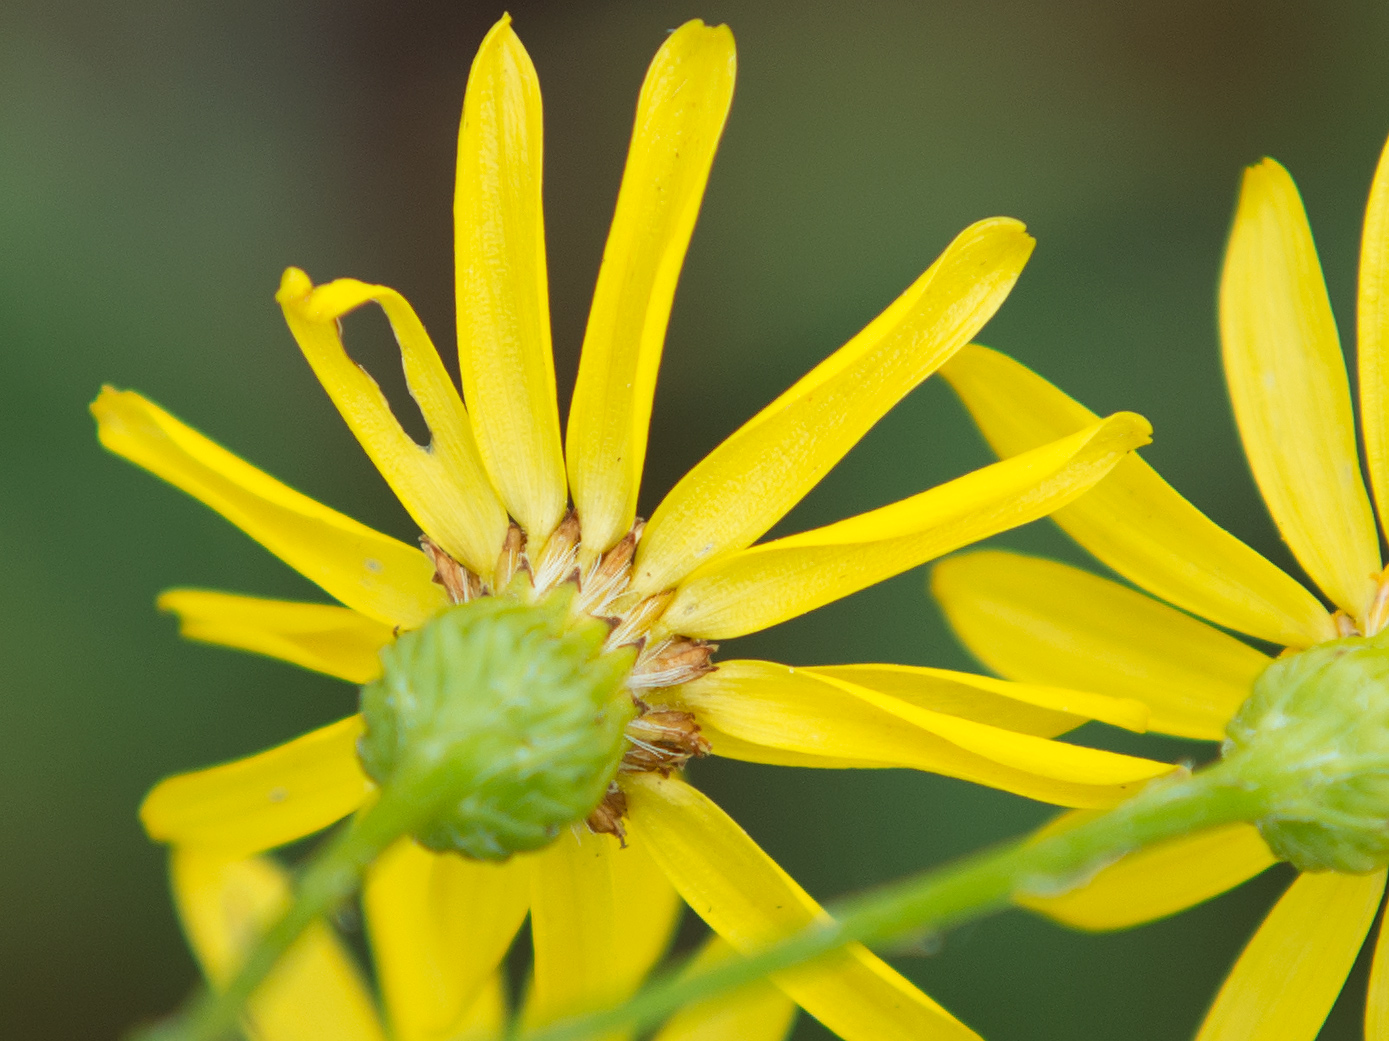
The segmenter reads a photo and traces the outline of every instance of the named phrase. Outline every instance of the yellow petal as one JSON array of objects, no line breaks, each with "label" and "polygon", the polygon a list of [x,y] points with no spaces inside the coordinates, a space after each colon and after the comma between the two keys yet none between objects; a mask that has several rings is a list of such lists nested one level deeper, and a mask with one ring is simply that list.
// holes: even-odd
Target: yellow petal
[{"label": "yellow petal", "polygon": [[[256,1041],[384,1041],[384,1034],[365,984],[349,954],[324,923],[315,923],[298,940],[248,1002],[247,1020]],[[239,860],[203,851],[175,850],[170,861],[174,897],[190,944],[214,988],[226,985],[244,958],[255,936],[279,917],[290,901],[290,881],[286,872],[267,858]]]},{"label": "yellow petal", "polygon": [[227,856],[244,855],[278,846],[318,831],[356,810],[375,788],[359,766],[355,745],[364,728],[361,716],[352,716],[259,754],[211,768],[167,778],[154,787],[141,805],[140,817],[151,838],[178,845],[212,849]]},{"label": "yellow petal", "polygon": [[1250,465],[1270,511],[1299,562],[1333,602],[1359,619],[1370,603],[1381,564],[1375,522],[1360,470],[1345,363],[1311,234],[1297,189],[1286,171],[1270,158],[1247,170],[1224,265],[1220,291],[1220,324],[1224,365],[1236,418]]},{"label": "yellow petal", "polygon": [[627,532],[634,519],[658,368],[677,281],[732,97],[736,65],[733,37],[727,26],[708,27],[696,19],[672,32],[653,59],[641,91],[628,158],[590,312],[569,419],[566,445],[570,482],[586,545],[597,552],[607,549]]},{"label": "yellow petal", "polygon": [[1389,933],[1382,918],[1374,950],[1367,995],[1364,1026],[1365,1041],[1389,1041]]},{"label": "yellow petal", "polygon": [[415,628],[446,603],[442,588],[432,583],[433,567],[421,551],[373,530],[293,490],[210,441],[136,393],[105,387],[91,407],[97,419],[101,444],[202,501],[347,606],[387,624]]},{"label": "yellow petal", "polygon": [[[507,1021],[508,1007],[506,984],[502,971],[498,971],[492,975],[485,984],[481,993],[459,1023],[456,1031],[450,1041],[495,1041],[502,1036]],[[401,1041],[398,1034],[395,1041]]]},{"label": "yellow petal", "polygon": [[481,456],[507,508],[539,547],[562,518],[567,501],[553,366],[542,208],[542,116],[539,86],[531,60],[504,15],[486,36],[474,60],[468,80],[459,135],[454,205],[456,305],[462,383]]},{"label": "yellow petal", "polygon": [[404,838],[377,860],[369,870],[363,891],[363,905],[382,994],[397,1041],[447,1041],[459,1033],[481,999],[487,998],[487,988],[526,914],[529,896],[529,870],[524,861],[514,859],[502,864],[484,863],[452,854],[435,854]]},{"label": "yellow petal", "polygon": [[1389,525],[1389,144],[1385,145],[1375,174],[1365,215],[1361,249],[1357,321],[1360,410],[1370,481],[1383,528]]},{"label": "yellow petal", "polygon": [[693,712],[716,755],[789,765],[829,767],[905,767],[958,777],[1045,801],[1072,806],[1113,805],[1147,781],[1171,770],[1171,765],[1037,738],[933,711],[813,671],[759,661],[721,662],[718,670],[665,695],[653,694],[654,701]]},{"label": "yellow petal", "polygon": [[669,942],[678,906],[671,887],[651,859],[650,853],[633,842],[624,850],[612,836],[592,834],[582,827],[574,827],[532,859],[531,917],[534,952],[534,977],[525,1012],[526,1023],[535,1024],[620,1002],[632,994]]},{"label": "yellow petal", "polygon": [[1151,428],[1141,416],[1122,412],[1061,440],[979,470],[902,501],[828,526],[722,556],[683,580],[652,638],[671,632],[704,639],[732,638],[769,627],[862,589],[947,552],[1043,516],[1087,491],[1133,448],[1148,441]]},{"label": "yellow petal", "polygon": [[615,952],[609,963],[611,972],[634,989],[668,950],[684,906],[671,882],[644,845],[628,840],[625,849],[620,848],[610,856],[614,892],[619,898],[613,925],[615,933]]},{"label": "yellow petal", "polygon": [[[1052,519],[1101,561],[1150,593],[1219,624],[1281,645],[1303,647],[1337,637],[1329,612],[1304,586],[1206,517],[1136,454],[1130,454],[1089,493],[1052,514]],[[969,344],[941,368],[941,375],[953,386],[991,446],[1002,457],[1012,456],[1094,423],[1096,415],[1011,358],[983,347]]]},{"label": "yellow petal", "polygon": [[816,667],[803,670],[814,675],[847,682],[904,701],[921,708],[1045,738],[1056,736],[1093,719],[1142,733],[1147,728],[1150,712],[1141,702],[1061,688],[1010,682],[972,673],[890,664],[858,664]]},{"label": "yellow petal", "polygon": [[683,478],[655,511],[637,549],[634,583],[648,594],[669,588],[696,567],[727,551],[748,547],[784,516],[895,403],[923,380],[988,321],[1010,291],[1035,244],[1020,223],[1003,217],[980,222],[963,231],[929,269],[873,322],[726,440]]},{"label": "yellow petal", "polygon": [[[447,552],[485,577],[492,573],[509,521],[483,468],[463,404],[429,336],[410,305],[394,290],[345,278],[314,288],[306,273],[292,267],[285,272],[277,297],[288,325],[319,380],[356,437],[417,524]],[[340,318],[373,300],[384,310],[400,347],[407,385],[432,435],[429,446],[420,446],[403,430],[374,379],[348,356],[342,341]]]},{"label": "yellow petal", "polygon": [[[654,1041],[782,1041],[790,1032],[796,1018],[796,1005],[774,986],[761,980],[711,1000],[686,1006],[676,1013],[655,1036]],[[703,970],[733,955],[732,948],[717,936],[712,936],[691,961],[690,971]]]},{"label": "yellow petal", "polygon": [[1197,1041],[1314,1041],[1359,952],[1385,890],[1385,870],[1366,875],[1350,875],[1331,872],[1301,874],[1275,906],[1246,947],[1222,987],[1198,1034]]},{"label": "yellow petal", "polygon": [[1276,863],[1276,859],[1253,825],[1238,823],[1163,842],[1127,856],[1100,872],[1091,882],[1057,897],[1025,897],[1017,902],[1076,928],[1097,931],[1121,929],[1174,914],[1236,887]]},{"label": "yellow petal", "polygon": [[227,646],[277,658],[360,685],[380,676],[379,650],[394,639],[393,628],[347,608],[321,604],[273,600],[207,590],[176,589],[163,592],[157,602],[160,610],[178,614],[181,634],[190,639]]},{"label": "yellow petal", "polygon": [[1254,681],[1271,659],[1234,638],[1139,593],[1079,569],[1043,559],[999,551],[979,551],[943,561],[933,570],[931,587],[956,635],[984,665],[1005,677],[1019,681],[1077,688],[1143,701],[1151,708],[1150,728],[1159,732],[1207,740],[1222,740],[1226,723],[1249,693]]},{"label": "yellow petal", "polygon": [[[696,790],[678,779],[643,773],[626,778],[630,823],[636,841],[645,841],[687,903],[734,949],[743,955],[757,951],[769,941],[803,929],[825,914],[818,904],[756,845],[732,819]],[[804,966],[772,977],[777,986],[835,1034],[847,1041],[918,1041],[922,1038],[972,1040],[975,1034],[860,944],[855,943]]]}]

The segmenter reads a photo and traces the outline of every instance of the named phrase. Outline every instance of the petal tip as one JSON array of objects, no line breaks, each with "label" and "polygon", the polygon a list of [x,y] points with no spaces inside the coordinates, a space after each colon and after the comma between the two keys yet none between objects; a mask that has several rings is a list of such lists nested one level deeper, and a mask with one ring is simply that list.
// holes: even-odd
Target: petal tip
[{"label": "petal tip", "polygon": [[161,781],[150,789],[141,802],[138,811],[138,818],[147,835],[151,840],[159,842],[165,841],[169,836],[167,828],[162,826],[161,817],[161,796],[165,783]]},{"label": "petal tip", "polygon": [[283,273],[280,285],[275,295],[276,302],[285,308],[295,304],[301,306],[306,303],[314,288],[311,279],[302,269],[291,266]]},{"label": "petal tip", "polygon": [[504,12],[502,16],[494,23],[482,40],[474,60],[474,69],[487,57],[492,58],[496,51],[509,50],[519,50],[524,53],[524,47],[514,29],[512,17],[509,12]]},{"label": "petal tip", "polygon": [[1290,192],[1297,196],[1296,185],[1287,169],[1272,157],[1265,157],[1258,162],[1246,168],[1243,175],[1239,203],[1239,210],[1260,207],[1277,202],[1277,196]]},{"label": "petal tip", "polygon": [[1145,416],[1132,412],[1122,411],[1113,414],[1106,422],[1111,424],[1116,434],[1124,440],[1132,442],[1132,448],[1137,448],[1151,443],[1153,430],[1151,423]]},{"label": "petal tip", "polygon": [[114,399],[127,392],[123,392],[109,384],[103,384],[97,396],[89,403],[89,410],[99,423],[103,422],[115,405]]},{"label": "petal tip", "polygon": [[157,610],[161,612],[178,615],[181,619],[182,613],[187,604],[187,600],[190,595],[196,595],[193,590],[175,588],[163,591],[156,597],[155,604]]}]

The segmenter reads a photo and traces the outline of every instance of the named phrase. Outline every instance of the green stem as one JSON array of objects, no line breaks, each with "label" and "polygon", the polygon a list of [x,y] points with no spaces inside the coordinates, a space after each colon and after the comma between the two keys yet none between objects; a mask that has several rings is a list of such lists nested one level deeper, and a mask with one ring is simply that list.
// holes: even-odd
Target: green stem
[{"label": "green stem", "polygon": [[730,961],[706,971],[656,981],[624,1005],[558,1023],[523,1034],[524,1041],[576,1041],[613,1031],[652,1028],[681,1006],[713,998],[739,986],[820,956],[848,943],[885,944],[919,932],[940,930],[1005,909],[1015,897],[1056,895],[1075,888],[1116,859],[1152,843],[1228,823],[1258,819],[1264,811],[1263,791],[1247,783],[1227,762],[1221,762],[1198,773],[1173,780],[1155,782],[1135,797],[1070,829],[1038,838],[1025,838],[970,856],[952,865],[897,881],[829,908],[833,919],[809,928],[744,959]]},{"label": "green stem", "polygon": [[236,1027],[251,996],[304,931],[356,891],[368,865],[392,843],[411,830],[433,810],[434,799],[420,797],[429,789],[430,776],[424,773],[413,783],[397,777],[372,805],[360,812],[310,863],[296,883],[293,902],[285,912],[256,942],[228,986],[218,991],[204,991],[187,1013],[136,1037],[131,1041],[224,1041]]}]

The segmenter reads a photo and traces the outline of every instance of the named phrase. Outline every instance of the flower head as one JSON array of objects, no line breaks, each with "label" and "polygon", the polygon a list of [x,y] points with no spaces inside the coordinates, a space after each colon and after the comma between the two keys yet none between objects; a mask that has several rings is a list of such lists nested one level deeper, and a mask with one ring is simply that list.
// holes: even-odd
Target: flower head
[{"label": "flower head", "polygon": [[[1309,763],[1319,779],[1345,780],[1327,806],[1284,809],[1254,825],[1238,824],[1170,841],[1125,858],[1073,893],[1028,902],[1064,922],[1086,929],[1120,928],[1177,912],[1244,881],[1276,862],[1269,845],[1304,869],[1248,944],[1206,1019],[1200,1040],[1315,1037],[1365,939],[1385,889],[1382,773],[1356,775],[1355,761],[1372,761],[1381,742],[1379,706],[1385,701],[1383,633],[1389,623],[1389,574],[1381,558],[1375,511],[1361,472],[1347,371],[1310,230],[1296,186],[1282,166],[1267,158],[1246,172],[1220,284],[1220,327],[1224,367],[1241,437],[1258,487],[1291,552],[1330,604],[1203,515],[1137,456],[1129,456],[1093,493],[1054,514],[1061,527],[1105,564],[1155,598],[1063,564],[1007,553],[976,552],[937,565],[932,586],[957,634],[983,663],[1014,680],[1061,684],[1141,700],[1152,709],[1152,729],[1183,737],[1220,741],[1231,757],[1263,743],[1291,767]],[[1386,148],[1371,191],[1364,224],[1359,287],[1358,350],[1361,431],[1381,531],[1389,526],[1389,155]],[[970,346],[942,369],[997,452],[1008,457],[1087,422],[1088,410],[1015,362],[987,349]],[[1371,976],[1367,1038],[1389,1038],[1389,954],[1382,929]],[[1278,661],[1215,626],[1288,648]]]},{"label": "flower head", "polygon": [[[370,529],[263,474],[135,393],[105,389],[94,405],[102,443],[204,501],[324,589],[341,605],[280,602],[205,590],[173,590],[161,598],[188,636],[281,658],[362,685],[379,680],[385,656],[398,665],[429,642],[397,639],[490,596],[533,606],[568,591],[570,611],[605,621],[604,653],[626,651],[620,678],[629,720],[602,802],[543,818],[555,839],[534,853],[537,831],[497,845],[417,831],[425,844],[499,858],[486,864],[403,840],[371,867],[363,899],[386,1004],[400,1038],[446,1037],[487,985],[525,917],[531,921],[535,969],[525,1016],[534,1022],[624,997],[663,953],[683,897],[735,951],[813,922],[821,909],[716,806],[678,775],[687,760],[711,753],[784,766],[925,768],[1068,806],[1109,805],[1168,766],[1047,740],[1091,718],[1142,730],[1148,713],[1135,701],[937,670],[873,664],[798,669],[761,661],[712,661],[714,643],[772,626],[1076,499],[1149,435],[1146,422],[1128,413],[1094,421],[1054,442],[902,501],[811,531],[755,545],[894,404],[970,340],[1005,299],[1033,247],[1021,224],[1001,217],[970,226],[883,314],[720,445],[677,484],[645,523],[635,513],[659,358],[678,274],[731,99],[735,57],[730,31],[692,21],[669,36],[649,69],[587,327],[563,449],[551,355],[541,203],[541,107],[535,71],[506,17],[484,39],[468,81],[459,139],[455,221],[460,396],[417,316],[395,290],[346,279],[315,287],[301,270],[286,271],[277,298],[303,353],[365,450],[422,530],[420,549]],[[389,674],[355,715],[256,756],[161,782],[146,799],[141,816],[151,836],[228,864],[316,832],[361,808],[395,769],[377,729],[406,726],[382,707],[412,693]],[[844,1037],[973,1036],[867,950],[857,945],[777,983],[795,1001]],[[374,381],[346,355],[339,319],[370,301],[384,309],[400,345],[407,382],[432,435],[424,447],[404,433]]]}]

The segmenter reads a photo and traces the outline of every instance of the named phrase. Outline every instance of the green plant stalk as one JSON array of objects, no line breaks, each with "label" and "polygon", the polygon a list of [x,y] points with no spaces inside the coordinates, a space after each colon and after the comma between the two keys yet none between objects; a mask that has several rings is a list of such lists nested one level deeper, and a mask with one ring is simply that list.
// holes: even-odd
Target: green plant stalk
[{"label": "green plant stalk", "polygon": [[295,885],[293,901],[281,917],[258,939],[228,985],[219,991],[204,990],[189,1011],[164,1024],[136,1034],[130,1041],[220,1041],[238,1035],[234,1032],[254,992],[308,927],[337,907],[357,890],[366,869],[387,847],[431,816],[438,798],[429,794],[434,785],[434,771],[420,770],[417,777],[397,777],[389,789],[383,789],[379,798],[358,814],[307,866]]},{"label": "green plant stalk", "polygon": [[1197,773],[1154,783],[1139,794],[1104,813],[1067,830],[1015,841],[968,857],[952,865],[897,881],[829,908],[832,918],[780,941],[755,954],[699,973],[667,976],[649,985],[624,1005],[573,1018],[522,1033],[514,1025],[509,1037],[529,1041],[578,1041],[614,1031],[652,1028],[681,1006],[716,997],[745,984],[811,960],[854,941],[881,946],[921,932],[935,932],[1002,910],[1017,897],[1057,895],[1085,883],[1098,871],[1127,854],[1153,843],[1225,824],[1259,819],[1266,810],[1267,796],[1260,786],[1249,784],[1236,765],[1223,760]]}]

